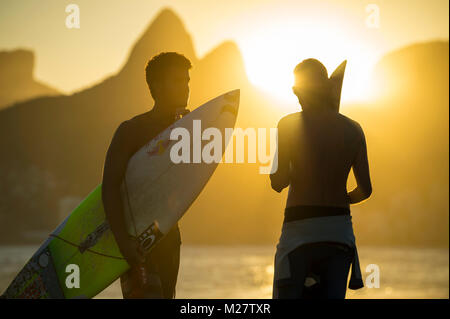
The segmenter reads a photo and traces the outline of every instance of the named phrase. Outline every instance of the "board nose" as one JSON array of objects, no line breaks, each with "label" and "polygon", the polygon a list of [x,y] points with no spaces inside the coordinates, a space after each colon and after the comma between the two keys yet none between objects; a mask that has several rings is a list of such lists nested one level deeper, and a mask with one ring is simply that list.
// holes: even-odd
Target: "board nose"
[{"label": "board nose", "polygon": [[231,91],[230,91],[224,95],[226,101],[231,103],[230,104],[234,107],[236,114],[237,112],[239,107],[240,97],[240,89],[236,89]]}]

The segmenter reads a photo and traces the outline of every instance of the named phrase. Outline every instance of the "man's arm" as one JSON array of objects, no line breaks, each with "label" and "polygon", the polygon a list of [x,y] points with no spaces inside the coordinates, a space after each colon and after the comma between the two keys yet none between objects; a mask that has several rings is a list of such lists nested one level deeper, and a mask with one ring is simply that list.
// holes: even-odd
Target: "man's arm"
[{"label": "man's arm", "polygon": [[277,152],[276,150],[275,156],[277,157],[278,164],[276,172],[270,175],[271,182],[271,186],[275,191],[280,192],[289,185],[290,181],[290,164],[289,147],[288,143],[289,143],[285,125],[283,119],[279,121],[277,128],[278,134]]},{"label": "man's arm", "polygon": [[118,244],[120,251],[130,265],[135,265],[139,263],[139,256],[137,252],[137,245],[129,237],[126,227],[121,196],[120,187],[125,174],[129,158],[132,156],[130,146],[129,138],[127,137],[130,133],[126,121],[119,126],[114,135],[107,152],[104,167],[102,189],[102,199],[106,217]]},{"label": "man's arm", "polygon": [[348,193],[349,199],[350,204],[358,203],[370,197],[372,190],[368,160],[367,151],[367,147],[364,132],[360,126],[361,134],[361,138],[359,148],[354,161],[353,165],[353,170],[357,185],[355,189]]}]

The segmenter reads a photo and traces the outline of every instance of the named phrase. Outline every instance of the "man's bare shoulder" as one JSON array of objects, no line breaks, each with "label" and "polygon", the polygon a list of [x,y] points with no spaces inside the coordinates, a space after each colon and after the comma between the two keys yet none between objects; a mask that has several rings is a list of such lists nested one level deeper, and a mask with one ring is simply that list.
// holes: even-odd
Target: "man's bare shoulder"
[{"label": "man's bare shoulder", "polygon": [[135,116],[128,120],[128,122],[135,123],[133,124],[138,124],[144,121],[146,121],[151,118],[152,111],[147,111],[147,112],[139,114]]},{"label": "man's bare shoulder", "polygon": [[296,112],[287,115],[281,118],[278,123],[278,127],[282,127],[282,126],[286,125],[293,120],[297,119],[301,116],[302,112]]},{"label": "man's bare shoulder", "polygon": [[131,118],[120,123],[120,124],[117,129],[117,133],[121,134],[122,135],[132,135],[147,122],[150,117],[150,111],[134,116]]},{"label": "man's bare shoulder", "polygon": [[152,112],[150,111],[143,113],[135,116],[126,121],[124,121],[124,123],[126,122],[126,126],[128,126],[128,128],[133,128],[138,127],[142,125],[147,122],[151,117]]},{"label": "man's bare shoulder", "polygon": [[337,112],[338,120],[342,123],[349,129],[354,131],[358,133],[360,133],[362,132],[362,128],[360,124],[357,121],[350,118],[343,114]]},{"label": "man's bare shoulder", "polygon": [[364,143],[365,141],[365,135],[362,126],[356,121],[344,115],[339,113],[339,118],[341,122],[344,129],[346,135],[357,144]]}]

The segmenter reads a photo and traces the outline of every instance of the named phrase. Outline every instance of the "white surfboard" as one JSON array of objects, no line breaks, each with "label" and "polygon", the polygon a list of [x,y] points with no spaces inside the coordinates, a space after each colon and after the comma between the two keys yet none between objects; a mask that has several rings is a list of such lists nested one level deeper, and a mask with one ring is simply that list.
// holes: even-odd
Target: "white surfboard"
[{"label": "white surfboard", "polygon": [[[207,128],[216,128],[224,139],[221,143],[222,148],[217,155],[221,158],[228,143],[224,133],[225,129],[234,127],[238,111],[240,94],[239,90],[233,90],[204,104],[173,124],[143,147],[130,159],[121,189],[127,226],[130,235],[137,238],[145,253],[149,252],[155,245],[185,213],[201,192],[217,166],[217,162],[207,163],[174,163],[170,157],[170,149],[177,141],[170,140],[170,132],[175,128],[184,129],[191,138],[198,139],[194,125],[194,120],[201,120],[202,131]],[[112,283],[122,274],[129,269],[129,265],[121,254],[111,230],[105,221],[100,184],[73,211],[49,236],[20,271],[3,294],[3,298],[92,298]],[[77,267],[79,283],[74,286],[68,285],[68,267]],[[198,149],[198,143],[193,147]]]},{"label": "white surfboard", "polygon": [[[122,196],[129,234],[137,238],[145,251],[150,250],[155,243],[162,235],[167,233],[182,216],[197,197],[211,176],[217,166],[218,162],[205,163],[202,154],[204,146],[212,141],[212,137],[202,141],[202,133],[207,129],[206,133],[213,131],[214,138],[220,137],[220,149],[215,149],[219,161],[228,143],[225,129],[234,127],[238,110],[240,94],[237,89],[210,101],[182,118],[170,126],[137,152],[130,160],[122,186]],[[177,132],[181,130],[189,134],[188,162],[175,163],[171,156],[171,148],[180,140],[170,140],[171,131]]]}]

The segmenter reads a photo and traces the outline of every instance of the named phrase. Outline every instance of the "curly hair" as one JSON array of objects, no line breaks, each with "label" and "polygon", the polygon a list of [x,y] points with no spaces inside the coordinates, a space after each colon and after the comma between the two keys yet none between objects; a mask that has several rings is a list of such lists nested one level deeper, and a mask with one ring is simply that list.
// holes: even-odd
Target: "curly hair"
[{"label": "curly hair", "polygon": [[175,52],[163,52],[157,55],[156,55],[149,60],[145,69],[146,77],[146,81],[152,95],[153,96],[154,92],[154,88],[153,84],[157,81],[156,80],[161,78],[169,67],[174,66],[188,69],[191,69],[192,65],[190,60],[183,55]]}]

